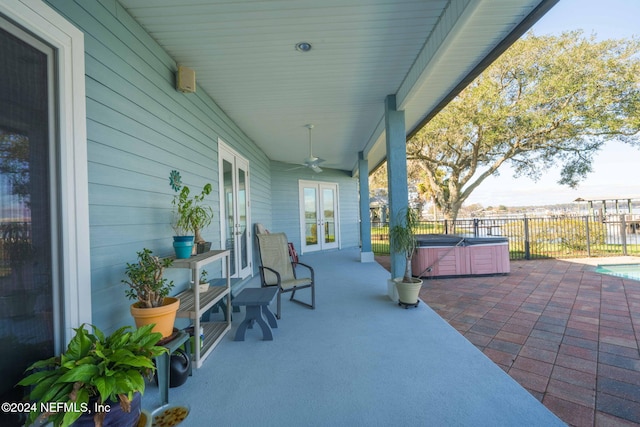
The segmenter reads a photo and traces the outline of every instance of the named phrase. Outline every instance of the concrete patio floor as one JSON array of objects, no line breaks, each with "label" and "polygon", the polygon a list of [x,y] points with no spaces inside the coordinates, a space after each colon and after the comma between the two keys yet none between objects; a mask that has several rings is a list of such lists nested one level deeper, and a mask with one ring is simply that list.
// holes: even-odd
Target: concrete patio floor
[{"label": "concrete patio floor", "polygon": [[[377,263],[360,263],[358,250],[345,250],[318,254],[305,254],[301,260],[314,266],[317,280],[317,309],[311,310],[283,298],[282,317],[273,333],[274,341],[263,341],[260,327],[247,331],[245,341],[233,341],[235,331],[245,313],[234,314],[231,330],[204,363],[184,385],[169,390],[170,405],[188,404],[191,412],[181,425],[190,426],[427,426],[558,426],[564,423],[424,303],[406,311],[387,298],[388,271]],[[143,398],[143,408],[156,411],[160,403],[157,387],[149,384]],[[309,295],[301,291],[295,296],[302,299]],[[260,286],[255,277],[248,286]]]},{"label": "concrete patio floor", "polygon": [[503,276],[455,278],[425,280],[420,296],[426,303],[528,391],[564,421],[573,426],[621,426],[640,425],[640,282],[594,273],[596,264],[640,263],[640,258],[618,257],[620,258],[517,261],[511,262],[511,273]]}]

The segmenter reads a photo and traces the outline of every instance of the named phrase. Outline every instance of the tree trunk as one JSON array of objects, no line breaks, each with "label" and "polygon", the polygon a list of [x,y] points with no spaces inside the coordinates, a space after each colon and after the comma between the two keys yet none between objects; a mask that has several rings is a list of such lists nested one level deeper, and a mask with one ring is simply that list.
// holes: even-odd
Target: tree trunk
[{"label": "tree trunk", "polygon": [[455,234],[455,224],[459,210],[459,206],[453,205],[455,206],[449,206],[443,209],[443,214],[445,221],[445,227],[446,225],[445,232],[447,234]]},{"label": "tree trunk", "polygon": [[407,257],[406,259],[405,274],[404,272],[403,282],[406,283],[412,283],[412,271],[411,258],[413,257]]},{"label": "tree trunk", "polygon": [[197,227],[194,231],[194,235],[195,235],[194,239],[194,243],[196,244],[200,243],[204,243],[205,241],[202,236],[201,237],[200,231]]}]

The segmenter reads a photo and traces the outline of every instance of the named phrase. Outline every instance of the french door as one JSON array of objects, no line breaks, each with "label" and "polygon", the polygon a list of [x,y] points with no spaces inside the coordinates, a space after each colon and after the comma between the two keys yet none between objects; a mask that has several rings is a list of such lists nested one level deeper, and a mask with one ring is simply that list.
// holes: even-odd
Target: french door
[{"label": "french door", "polygon": [[230,277],[243,278],[252,273],[251,258],[252,260],[249,196],[249,168],[248,161],[219,140],[220,197],[221,227],[222,241],[226,249],[230,249]]},{"label": "french door", "polygon": [[54,62],[54,51],[47,45],[6,21],[0,15],[0,74],[4,76],[0,80],[0,210],[2,214],[0,222],[0,342],[3,349],[0,353],[0,401],[12,401],[21,396],[11,395],[19,391],[13,387],[26,367],[36,360],[51,356],[60,350],[60,327],[62,314],[60,310],[60,282],[57,277],[56,228],[56,142]]},{"label": "french door", "polygon": [[301,180],[299,184],[300,210],[300,218],[302,242],[302,251],[306,252],[337,248],[339,247],[339,226],[338,203],[338,184],[332,183]]}]

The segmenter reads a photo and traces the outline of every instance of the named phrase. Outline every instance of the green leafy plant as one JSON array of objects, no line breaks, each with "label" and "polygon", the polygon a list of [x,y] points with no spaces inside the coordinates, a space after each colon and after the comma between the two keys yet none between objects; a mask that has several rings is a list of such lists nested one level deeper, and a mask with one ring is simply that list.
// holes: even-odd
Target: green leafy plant
[{"label": "green leafy plant", "polygon": [[149,308],[162,306],[163,301],[173,287],[174,283],[163,277],[164,269],[171,266],[172,260],[167,258],[163,259],[153,255],[151,250],[145,248],[141,251],[137,252],[138,258],[138,262],[133,264],[127,263],[125,272],[129,279],[121,282],[131,287],[124,292],[129,299],[138,299],[138,308]]},{"label": "green leafy plant", "polygon": [[[32,387],[28,397],[32,402],[36,402],[28,416],[27,425],[33,424],[38,418],[52,422],[54,426],[69,426],[77,420],[86,408],[95,409],[89,403],[90,399],[96,399],[97,404],[108,410],[107,402],[118,402],[125,413],[131,411],[130,405],[135,392],[144,393],[145,385],[144,378],[150,376],[155,368],[152,359],[167,351],[165,347],[155,346],[163,335],[151,332],[153,325],[144,326],[136,330],[131,330],[131,326],[122,327],[107,337],[95,326],[91,325],[92,333],[85,329],[85,323],[74,330],[76,334],[71,340],[65,353],[58,356],[36,362],[29,367],[26,372],[34,371],[21,380],[18,385]],[[94,418],[96,426],[102,425],[106,412],[97,412]],[[60,408],[58,412],[49,411],[45,408]],[[54,401],[55,405],[45,405]]]},{"label": "green leafy plant", "polygon": [[179,194],[175,196],[172,202],[174,208],[172,226],[177,235],[186,235],[186,233],[193,232],[195,236],[195,243],[202,243],[204,240],[199,232],[210,225],[214,215],[213,209],[209,205],[205,204],[205,197],[211,193],[213,187],[208,182],[203,188],[201,194],[190,197],[190,190],[188,186],[183,186]]},{"label": "green leafy plant", "polygon": [[417,244],[415,233],[419,224],[419,215],[417,210],[409,208],[399,211],[397,218],[397,223],[390,229],[389,233],[392,247],[394,251],[403,253],[406,260],[405,270],[403,278],[403,283],[412,283],[411,266],[411,260]]},{"label": "green leafy plant", "polygon": [[205,284],[208,283],[208,273],[207,271],[203,269],[200,274],[199,281],[201,284]]}]

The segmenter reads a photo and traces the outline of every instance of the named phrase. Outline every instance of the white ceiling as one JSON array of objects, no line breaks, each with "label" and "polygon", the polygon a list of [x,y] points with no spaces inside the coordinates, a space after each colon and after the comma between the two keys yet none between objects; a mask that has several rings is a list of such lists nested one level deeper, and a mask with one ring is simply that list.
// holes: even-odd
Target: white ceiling
[{"label": "white ceiling", "polygon": [[[540,4],[546,8],[558,0],[179,0],[118,0],[121,4],[178,63],[195,69],[199,91],[205,91],[272,160],[298,164],[308,155],[308,123],[313,124],[313,154],[326,160],[321,167],[354,170],[360,152],[364,152],[372,169],[384,158],[384,100],[387,95],[396,94],[398,107],[405,111],[407,134],[411,131],[506,37]],[[309,52],[296,51],[295,44],[304,41],[313,45]],[[533,19],[527,19],[524,24],[533,25]]]}]

